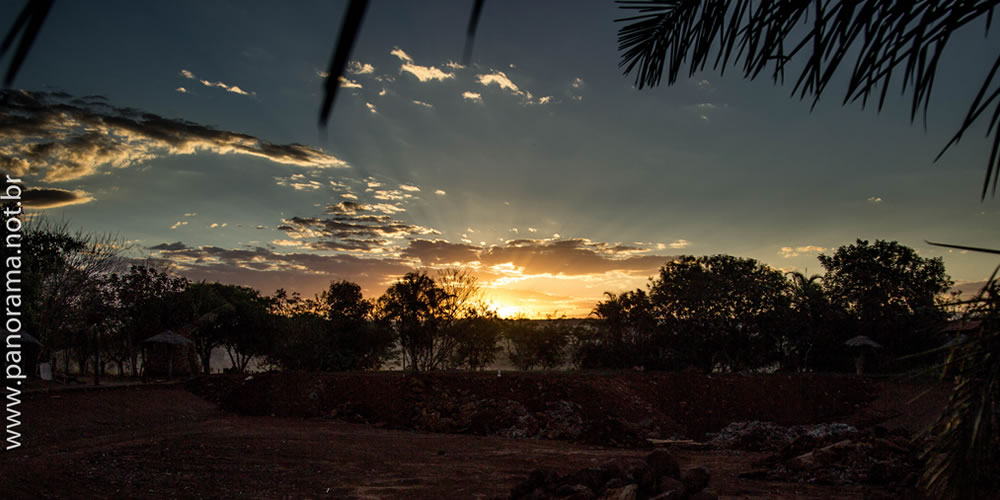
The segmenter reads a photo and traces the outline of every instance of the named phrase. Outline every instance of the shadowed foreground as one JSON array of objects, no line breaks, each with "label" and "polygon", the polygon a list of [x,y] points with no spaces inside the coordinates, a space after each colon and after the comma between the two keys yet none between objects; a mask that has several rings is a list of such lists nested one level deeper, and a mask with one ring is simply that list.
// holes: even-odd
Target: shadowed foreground
[{"label": "shadowed foreground", "polygon": [[[610,457],[645,456],[646,450],[624,450],[555,441],[397,431],[327,420],[286,417],[248,417],[228,414],[180,386],[138,387],[34,394],[23,403],[23,447],[0,455],[0,470],[6,498],[72,498],[86,492],[87,496],[129,498],[485,498],[507,495],[511,488],[539,466],[566,472],[598,464]],[[736,478],[766,454],[731,450],[673,450],[683,466],[704,465],[712,471],[712,487],[723,497],[758,498],[861,498],[879,489],[859,486],[826,487]]]}]

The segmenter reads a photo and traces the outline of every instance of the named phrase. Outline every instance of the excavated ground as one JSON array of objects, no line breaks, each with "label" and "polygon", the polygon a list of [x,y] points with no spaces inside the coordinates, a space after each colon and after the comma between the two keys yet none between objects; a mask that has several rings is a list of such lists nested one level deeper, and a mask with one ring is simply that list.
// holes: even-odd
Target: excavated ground
[{"label": "excavated ground", "polygon": [[[288,374],[207,377],[182,386],[140,386],[93,390],[35,392],[22,401],[21,448],[0,453],[0,480],[5,498],[286,498],[504,498],[537,467],[566,473],[596,466],[612,458],[645,456],[650,451],[627,448],[636,434],[655,432],[666,437],[699,437],[735,421],[761,420],[790,425],[837,421],[862,427],[876,425],[914,430],[929,423],[947,395],[947,387],[822,376],[708,376],[693,374],[593,374],[445,373],[415,378],[394,373]],[[684,468],[703,466],[711,471],[710,487],[723,498],[869,498],[896,494],[885,486],[807,484],[739,476],[758,469],[772,453],[741,449],[691,449],[676,446],[670,450]],[[503,438],[504,432],[530,421],[532,416],[542,439]],[[461,428],[463,407],[475,425]],[[486,413],[473,410],[486,400],[495,402]],[[433,424],[450,433],[413,430]],[[514,420],[490,423],[497,416]],[[559,419],[571,421],[570,425],[556,426]],[[597,439],[587,434],[606,429]]]}]

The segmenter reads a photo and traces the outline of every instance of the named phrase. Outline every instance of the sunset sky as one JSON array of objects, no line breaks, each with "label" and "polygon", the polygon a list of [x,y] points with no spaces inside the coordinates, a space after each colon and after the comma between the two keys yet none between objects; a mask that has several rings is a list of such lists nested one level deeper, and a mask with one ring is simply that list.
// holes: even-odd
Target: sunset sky
[{"label": "sunset sky", "polygon": [[[270,295],[278,286],[312,295],[334,279],[361,283],[366,296],[378,296],[395,278],[410,270],[462,266],[475,269],[502,314],[585,316],[604,292],[640,288],[671,256],[725,253],[758,259],[776,269],[822,273],[817,257],[860,238],[897,240],[927,256],[943,256],[948,273],[959,283],[984,280],[998,263],[995,257],[931,247],[924,240],[1000,248],[998,199],[979,200],[990,145],[982,123],[935,164],[934,157],[954,133],[995,57],[996,35],[986,38],[978,24],[955,37],[935,83],[927,128],[909,121],[909,96],[890,98],[882,115],[856,104],[842,107],[844,79],[814,108],[790,96],[791,88],[763,79],[747,82],[737,71],[700,73],[673,86],[639,90],[619,71],[615,19],[623,15],[611,1],[487,1],[469,66],[459,62],[472,1],[400,2],[372,1],[327,131],[316,125],[322,87],[346,2],[57,2],[16,81],[1,103],[0,161],[5,171],[22,177],[45,214],[89,232],[113,232],[132,243],[138,255],[167,259],[187,277],[250,285]],[[20,1],[0,4],[0,19],[12,20],[22,6]]]}]

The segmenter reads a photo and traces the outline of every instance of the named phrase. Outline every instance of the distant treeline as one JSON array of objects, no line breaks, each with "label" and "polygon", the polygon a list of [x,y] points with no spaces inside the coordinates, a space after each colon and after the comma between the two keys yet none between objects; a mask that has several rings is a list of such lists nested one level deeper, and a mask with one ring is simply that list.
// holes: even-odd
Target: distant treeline
[{"label": "distant treeline", "polygon": [[[909,368],[898,358],[934,348],[949,340],[942,332],[948,318],[946,308],[956,299],[945,295],[951,284],[940,258],[920,258],[914,250],[895,242],[860,240],[819,258],[825,274],[783,273],[752,259],[722,255],[681,257],[665,263],[646,289],[606,294],[588,319],[537,321],[497,318],[476,279],[468,270],[448,269],[435,274],[411,271],[374,299],[363,298],[359,284],[338,280],[311,299],[280,289],[270,297],[244,286],[189,281],[151,263],[133,264],[121,257],[122,244],[113,237],[69,232],[65,226],[41,221],[24,231],[22,289],[25,330],[41,341],[43,362],[59,351],[58,371],[70,372],[70,359],[81,373],[113,367],[119,373],[140,376],[142,341],[170,329],[192,340],[203,370],[207,371],[213,349],[224,348],[236,370],[246,371],[253,361],[274,369],[327,371],[379,369],[394,365],[408,370],[483,369],[494,364],[502,352],[517,369],[552,368],[736,371],[768,370],[853,371],[855,357],[868,351],[869,366],[885,372]],[[844,342],[860,335],[864,341],[850,347]]]}]

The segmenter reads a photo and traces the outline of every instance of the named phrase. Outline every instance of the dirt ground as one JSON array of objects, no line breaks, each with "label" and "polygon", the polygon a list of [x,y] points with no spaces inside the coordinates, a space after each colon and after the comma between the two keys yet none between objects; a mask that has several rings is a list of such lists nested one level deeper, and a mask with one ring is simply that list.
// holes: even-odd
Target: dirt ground
[{"label": "dirt ground", "polygon": [[[557,441],[393,430],[320,418],[298,417],[244,416],[228,412],[179,385],[64,391],[32,394],[21,404],[23,447],[0,453],[0,486],[4,498],[481,498],[503,497],[535,468],[546,467],[565,472],[596,465],[611,457],[644,456],[649,450],[627,450]],[[737,478],[766,454],[742,451],[673,449],[683,468],[704,465],[713,473],[710,485],[722,498],[864,498],[885,493],[875,487],[807,485]],[[907,394],[889,402],[894,408],[880,409],[878,401],[857,418],[877,417],[885,423],[885,413],[912,416],[899,400],[923,392],[912,386]],[[893,390],[879,388],[882,393],[895,394]],[[927,400],[913,403],[925,407]]]}]

